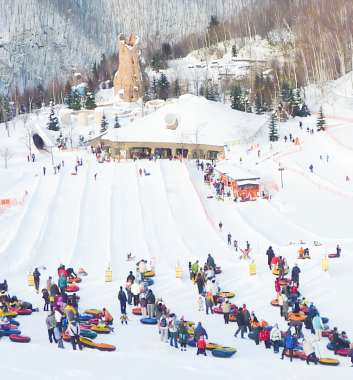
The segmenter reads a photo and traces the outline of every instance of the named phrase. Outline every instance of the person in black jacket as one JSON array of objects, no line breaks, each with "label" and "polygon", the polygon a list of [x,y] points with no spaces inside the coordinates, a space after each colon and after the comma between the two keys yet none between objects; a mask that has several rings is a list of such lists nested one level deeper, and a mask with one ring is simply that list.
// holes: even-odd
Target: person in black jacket
[{"label": "person in black jacket", "polygon": [[275,257],[274,250],[273,252],[272,246],[270,246],[266,253],[266,254],[268,257],[268,263],[270,271],[272,269],[271,264],[273,257]]},{"label": "person in black jacket", "polygon": [[201,274],[202,273],[198,273],[196,283],[197,283],[199,295],[201,295],[203,291],[204,285],[204,280]]},{"label": "person in black jacket", "polygon": [[207,264],[210,268],[214,268],[215,267],[215,263],[213,258],[210,253],[209,255],[208,253]]},{"label": "person in black jacket", "polygon": [[263,329],[261,325],[258,321],[256,317],[255,316],[253,323],[254,321],[253,331],[253,335],[255,342],[256,345],[259,345],[259,335],[260,333]]},{"label": "person in black jacket", "polygon": [[208,336],[206,331],[202,326],[201,322],[199,322],[197,327],[196,328],[194,332],[194,340],[197,342],[199,340],[200,336],[201,335],[205,336],[208,340]]},{"label": "person in black jacket", "polygon": [[37,268],[35,268],[35,272],[34,270],[33,274],[35,285],[36,292],[38,295],[39,291],[40,277],[41,275]]},{"label": "person in black jacket", "polygon": [[333,332],[333,336],[332,345],[334,350],[334,354],[337,355],[337,352],[339,340],[339,334],[336,327],[335,327]]},{"label": "person in black jacket", "polygon": [[146,298],[147,304],[147,308],[148,316],[149,318],[153,318],[154,314],[155,302],[155,297],[152,292],[152,290],[149,290],[149,291]]},{"label": "person in black jacket", "polygon": [[292,270],[292,276],[291,274],[292,280],[293,283],[297,283],[297,288],[299,288],[299,275],[301,272],[300,268],[299,268],[296,263]]},{"label": "person in black jacket", "polygon": [[68,304],[69,302],[69,298],[66,292],[64,291],[66,290],[62,290],[60,294],[60,295],[63,299],[64,303]]},{"label": "person in black jacket", "polygon": [[77,314],[78,315],[79,315],[78,310],[78,300],[75,292],[71,297],[71,305],[75,310]]},{"label": "person in black jacket", "polygon": [[58,286],[53,282],[55,281],[52,281],[52,285],[50,287],[50,294],[52,297],[56,297],[55,296],[60,294]]},{"label": "person in black jacket", "polygon": [[8,291],[8,287],[7,280],[4,280],[4,282],[0,284],[0,288],[1,290],[5,290],[6,292]]},{"label": "person in black jacket", "polygon": [[235,334],[234,335],[237,339],[237,335],[241,330],[241,338],[244,339],[245,325],[245,320],[243,312],[243,308],[241,307],[240,307],[236,315],[237,325],[238,323],[238,328]]},{"label": "person in black jacket", "polygon": [[122,286],[120,286],[120,290],[118,294],[118,298],[120,302],[121,312],[122,314],[126,314],[126,306],[127,298]]},{"label": "person in black jacket", "polygon": [[131,284],[133,284],[135,280],[135,276],[134,276],[132,271],[130,271],[130,273],[128,277],[127,276],[127,281],[126,281],[128,284],[129,280],[131,280]]}]

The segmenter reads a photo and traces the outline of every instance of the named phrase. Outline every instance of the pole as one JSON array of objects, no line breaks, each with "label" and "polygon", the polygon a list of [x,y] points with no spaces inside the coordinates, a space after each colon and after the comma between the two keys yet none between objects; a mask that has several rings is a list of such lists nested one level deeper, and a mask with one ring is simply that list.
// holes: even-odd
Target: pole
[{"label": "pole", "polygon": [[283,184],[282,171],[281,172],[281,181],[282,187],[283,189]]}]

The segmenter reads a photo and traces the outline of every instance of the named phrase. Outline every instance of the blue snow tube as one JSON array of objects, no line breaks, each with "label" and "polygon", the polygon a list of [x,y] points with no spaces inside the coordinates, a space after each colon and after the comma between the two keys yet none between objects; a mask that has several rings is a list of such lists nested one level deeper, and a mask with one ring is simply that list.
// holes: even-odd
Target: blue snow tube
[{"label": "blue snow tube", "polygon": [[14,325],[19,326],[20,324],[21,323],[13,319],[10,319],[8,318],[9,323]]},{"label": "blue snow tube", "polygon": [[196,347],[196,341],[194,340],[187,340],[186,344],[187,342],[187,346],[188,345],[192,347]]},{"label": "blue snow tube", "polygon": [[21,331],[16,329],[17,330],[12,329],[10,330],[5,331],[4,329],[4,334],[2,335],[7,336],[9,336],[13,334],[20,335],[21,333]]},{"label": "blue snow tube", "polygon": [[322,317],[322,320],[323,324],[327,324],[329,320],[330,319],[326,318]]},{"label": "blue snow tube", "polygon": [[334,350],[331,342],[329,343],[328,343],[326,347],[328,348],[326,349],[333,351]]},{"label": "blue snow tube", "polygon": [[212,355],[216,357],[226,358],[230,358],[236,352],[231,351],[227,351],[215,349],[213,350],[212,351]]},{"label": "blue snow tube", "polygon": [[156,325],[157,323],[157,319],[155,318],[141,318],[140,321],[143,324],[152,325]]},{"label": "blue snow tube", "polygon": [[273,327],[272,326],[268,326],[264,328],[264,330],[269,331],[271,331]]},{"label": "blue snow tube", "polygon": [[252,332],[251,331],[248,335],[248,338],[252,340],[254,340],[254,337]]},{"label": "blue snow tube", "polygon": [[83,329],[85,330],[81,330],[80,335],[81,336],[85,338],[88,338],[93,339],[97,337],[97,335],[94,331],[87,329]]},{"label": "blue snow tube", "polygon": [[154,280],[150,278],[146,277],[144,281],[148,282],[147,283],[147,286],[150,286],[154,284]]},{"label": "blue snow tube", "polygon": [[88,320],[93,319],[92,315],[82,314],[80,316],[79,314],[79,319],[81,322],[86,321],[90,321]]}]

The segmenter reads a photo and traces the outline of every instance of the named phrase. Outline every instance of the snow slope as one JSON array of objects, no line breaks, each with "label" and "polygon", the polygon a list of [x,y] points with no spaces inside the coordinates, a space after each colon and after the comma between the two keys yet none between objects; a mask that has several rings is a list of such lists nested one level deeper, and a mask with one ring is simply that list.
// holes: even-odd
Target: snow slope
[{"label": "snow slope", "polygon": [[[28,345],[17,345],[2,337],[0,343],[3,349],[0,362],[3,375],[16,379],[26,377],[40,379],[69,377],[93,379],[99,376],[120,379],[153,378],[157,370],[173,379],[191,375],[196,379],[208,376],[227,376],[235,371],[248,379],[282,378],[284,373],[290,379],[317,376],[323,379],[349,376],[349,359],[339,357],[340,367],[308,366],[302,362],[279,361],[278,356],[249,340],[235,339],[235,324],[224,325],[221,315],[207,315],[197,309],[197,288],[188,279],[188,262],[205,261],[209,252],[224,271],[217,277],[222,290],[236,292],[232,302],[241,307],[243,303],[259,317],[273,324],[277,322],[282,330],[288,328],[276,309],[269,304],[275,295],[274,278],[267,265],[266,250],[270,244],[276,253],[286,256],[291,268],[297,261],[298,245],[286,245],[303,240],[310,249],[312,259],[298,263],[302,271],[299,290],[310,301],[314,301],[322,316],[330,318],[329,325],[346,331],[352,340],[353,330],[349,321],[352,311],[349,294],[353,264],[353,245],[351,216],[353,212],[353,201],[321,189],[288,168],[300,170],[316,182],[349,193],[353,190],[343,178],[351,173],[352,151],[343,147],[324,132],[308,135],[305,129],[314,127],[315,117],[303,119],[304,129],[300,131],[297,118],[281,126],[281,138],[272,151],[265,135],[258,137],[262,158],[257,158],[256,149],[246,156],[244,145],[231,146],[228,162],[238,163],[243,157],[243,167],[261,177],[261,181],[276,180],[280,190],[270,201],[262,200],[255,202],[231,204],[206,198],[213,192],[203,182],[203,176],[192,161],[188,162],[190,174],[216,225],[221,221],[224,227],[221,235],[207,220],[184,163],[165,161],[150,162],[146,161],[98,164],[90,152],[84,150],[54,154],[54,163],[65,162],[62,173],[55,175],[51,168],[51,155],[35,151],[38,161],[28,164],[25,151],[20,149],[10,162],[8,170],[0,169],[0,199],[28,190],[29,196],[24,206],[16,206],[0,216],[0,280],[7,278],[10,292],[40,308],[40,312],[28,317],[18,317],[22,333],[33,339]],[[41,287],[50,274],[57,281],[56,271],[60,261],[77,269],[82,266],[89,274],[80,285],[80,308],[108,308],[115,320],[115,333],[97,337],[96,341],[115,345],[118,349],[113,353],[94,351],[73,352],[70,345],[65,344],[66,350],[59,350],[48,342],[41,296],[36,295],[33,288],[27,286],[26,270],[44,265],[48,268],[42,272]],[[151,287],[157,297],[163,297],[168,307],[180,317],[203,323],[212,342],[237,348],[238,352],[229,360],[196,357],[194,348],[183,353],[160,341],[156,326],[145,326],[128,310],[130,321],[128,327],[119,324],[120,309],[117,295],[120,286],[124,286],[129,271],[135,269],[135,262],[126,262],[126,255],[131,252],[137,259],[157,257],[155,284]],[[229,231],[242,249],[249,240],[257,267],[257,276],[250,277],[248,263],[238,259],[239,253],[225,243]],[[330,254],[338,243],[342,246],[343,254],[341,259],[330,261],[330,271],[324,274],[321,269],[321,258],[326,249]],[[300,139],[302,150],[287,145],[282,138],[290,133]],[[322,357],[334,357],[325,347],[328,342],[326,338],[315,347]],[[104,270],[108,262],[113,268],[113,283],[104,283]],[[1,125],[0,139],[17,147],[17,135],[7,138]],[[280,185],[278,166],[275,158],[285,165],[283,190]],[[183,280],[175,279],[176,260],[182,261]],[[85,164],[78,168],[78,176],[72,176],[77,155]],[[138,169],[145,168],[152,175],[139,178]],[[328,163],[319,159],[319,154],[331,156]],[[343,127],[347,138],[351,135],[349,127]],[[307,168],[311,162],[315,168],[312,175]],[[314,240],[322,243],[322,247],[313,247]],[[47,175],[43,176],[42,167],[47,166]],[[304,330],[305,336],[310,338],[308,331]]]}]

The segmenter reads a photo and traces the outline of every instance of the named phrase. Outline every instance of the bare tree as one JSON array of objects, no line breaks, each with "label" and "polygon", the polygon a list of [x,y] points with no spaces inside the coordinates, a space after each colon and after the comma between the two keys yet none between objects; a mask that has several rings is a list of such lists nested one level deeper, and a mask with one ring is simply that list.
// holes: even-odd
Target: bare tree
[{"label": "bare tree", "polygon": [[77,134],[76,127],[74,127],[72,123],[71,123],[66,126],[65,134],[67,138],[70,142],[71,147],[71,151],[73,148],[73,144],[75,141]]},{"label": "bare tree", "polygon": [[30,157],[32,155],[31,151],[33,146],[33,138],[32,133],[33,135],[33,130],[34,126],[31,124],[26,125],[25,123],[22,133],[21,137],[19,139],[19,143],[20,147],[23,147],[28,149],[30,153]]},{"label": "bare tree", "polygon": [[[29,120],[30,116],[28,113],[26,113],[22,115],[22,120],[24,127],[25,129],[26,127],[26,125]],[[33,126],[32,127],[33,129]]]},{"label": "bare tree", "polygon": [[6,144],[0,148],[0,155],[4,158],[5,162],[5,169],[7,169],[7,164],[9,160],[13,157],[13,153],[12,148],[10,145]]},{"label": "bare tree", "polygon": [[11,124],[13,125],[15,131],[15,126],[18,121],[18,117],[16,116],[14,116],[11,120]]},{"label": "bare tree", "polygon": [[208,122],[197,122],[195,127],[193,131],[189,134],[194,137],[195,141],[196,149],[197,160],[198,159],[200,158],[199,151],[199,144],[200,146],[199,140],[202,135],[201,134],[202,130],[206,127],[207,123]]},{"label": "bare tree", "polygon": [[187,136],[184,132],[184,131],[178,134],[178,138],[182,148],[182,153],[180,161],[182,162],[182,160],[184,157],[184,146],[189,138],[189,136]]},{"label": "bare tree", "polygon": [[[124,134],[123,136],[122,132],[117,129],[115,129],[114,132],[114,141],[116,142],[118,151],[118,155],[122,154],[121,153],[122,148],[125,144],[125,142],[121,140],[125,139],[124,138]],[[115,158],[115,153],[114,156]]]}]

